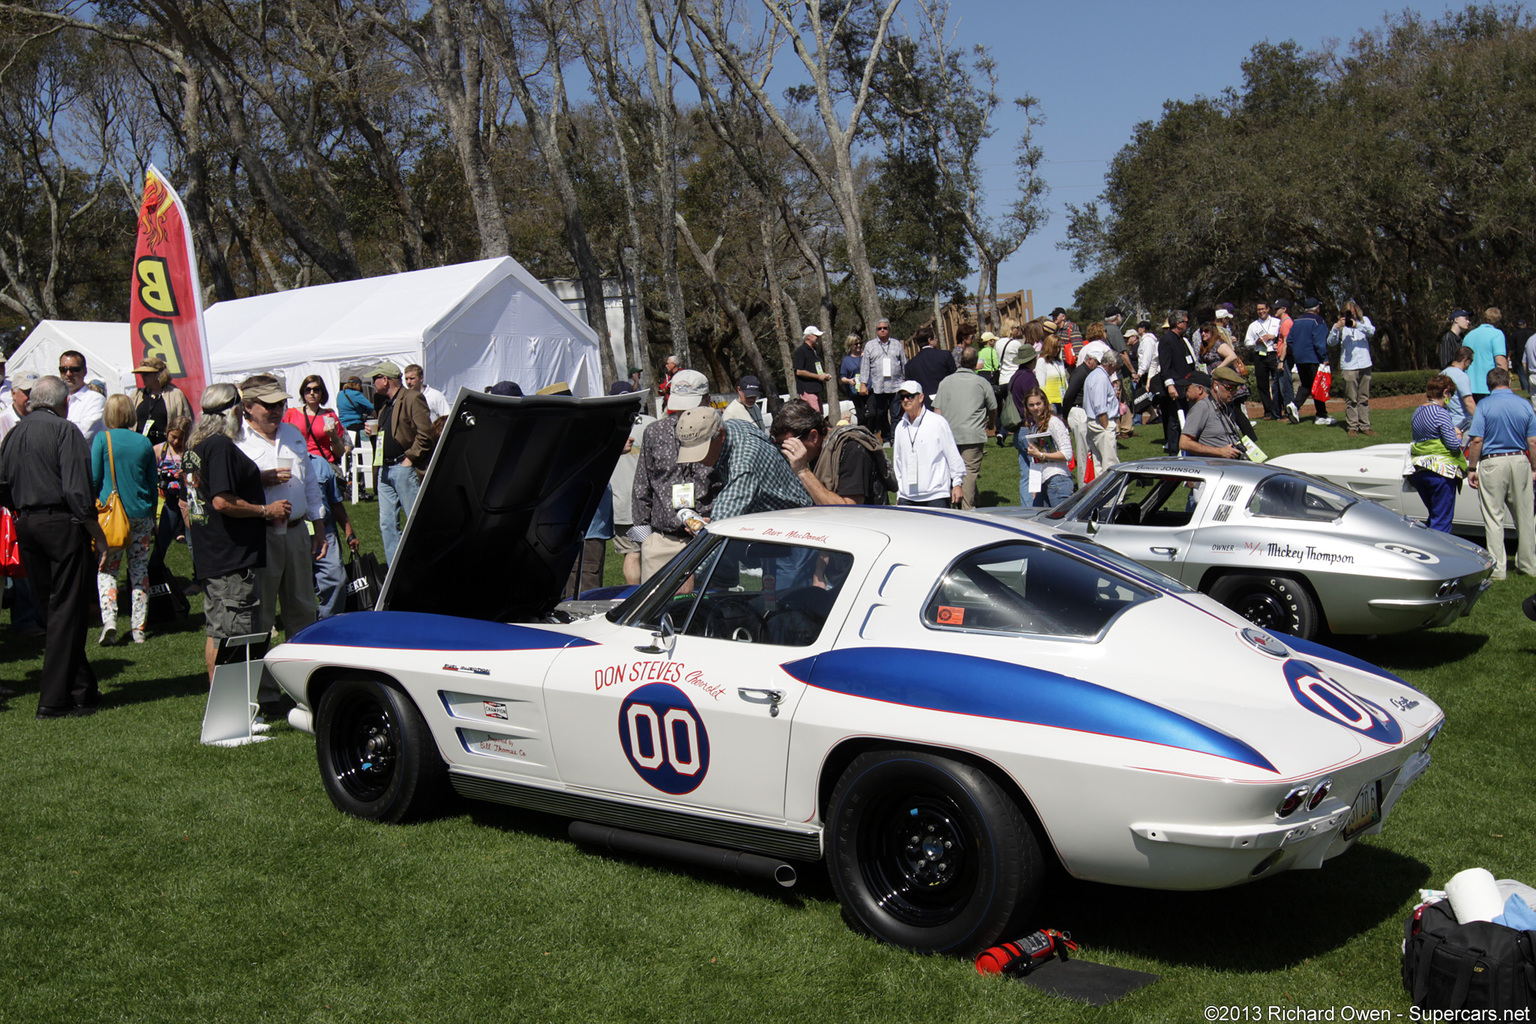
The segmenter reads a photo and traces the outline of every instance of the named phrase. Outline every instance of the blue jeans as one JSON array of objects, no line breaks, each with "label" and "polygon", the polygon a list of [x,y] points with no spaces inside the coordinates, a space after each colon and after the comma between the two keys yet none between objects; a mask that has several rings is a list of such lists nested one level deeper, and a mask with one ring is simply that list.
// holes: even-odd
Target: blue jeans
[{"label": "blue jeans", "polygon": [[1054,507],[1072,495],[1074,488],[1073,476],[1069,473],[1054,475],[1043,480],[1042,490],[1034,495],[1033,506],[1039,508],[1049,508]]},{"label": "blue jeans", "polygon": [[398,547],[403,522],[407,520],[414,506],[421,482],[414,468],[402,463],[381,468],[378,483],[378,497],[380,524],[386,562],[392,564]]},{"label": "blue jeans", "polygon": [[12,598],[12,628],[36,627],[44,628],[45,608],[35,600],[29,580],[25,577],[13,577],[9,579]]},{"label": "blue jeans", "polygon": [[342,561],[342,549],[344,542],[328,515],[326,525],[328,540],[326,551],[314,564],[314,570],[318,601],[317,617],[322,619],[344,612],[346,598],[345,585],[346,575]]}]

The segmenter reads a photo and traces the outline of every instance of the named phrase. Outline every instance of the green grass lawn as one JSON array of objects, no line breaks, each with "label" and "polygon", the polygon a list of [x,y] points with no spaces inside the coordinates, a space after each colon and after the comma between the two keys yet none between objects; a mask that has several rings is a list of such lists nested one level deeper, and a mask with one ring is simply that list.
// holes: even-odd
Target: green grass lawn
[{"label": "green grass lawn", "polygon": [[[205,697],[199,598],[189,621],[139,647],[90,648],[104,691],[104,711],[91,719],[34,721],[41,643],[16,639],[0,614],[0,679],[22,692],[0,706],[0,900],[0,1021],[775,1021],[1199,1021],[1211,1004],[1246,1007],[1364,1008],[1408,1015],[1398,976],[1402,923],[1421,886],[1437,886],[1466,866],[1536,882],[1536,785],[1527,759],[1536,746],[1532,669],[1536,630],[1518,608],[1536,582],[1514,575],[1491,590],[1471,617],[1448,629],[1338,645],[1401,674],[1444,706],[1449,717],[1430,771],[1403,799],[1384,831],[1325,867],[1214,893],[1160,893],[1082,883],[1052,873],[1035,922],[1072,932],[1087,959],[1157,973],[1162,980],[1101,1011],[1058,1000],[1011,981],[979,978],[968,962],[910,955],[857,936],[843,924],[823,869],[807,866],[795,891],[664,863],[594,855],[570,843],[561,820],[494,806],[461,806],[436,822],[403,827],[370,824],[335,812],[319,782],[311,737],[279,726],[270,742],[230,750],[197,745]],[[1271,453],[1347,446],[1343,429],[1259,423],[1261,444]],[[1018,502],[1014,452],[988,447],[981,486],[988,503]],[[1381,440],[1406,437],[1409,409],[1372,416]],[[1171,638],[1158,656],[1180,657],[1193,673],[1221,671]],[[1145,428],[1123,448],[1126,459],[1154,454],[1159,430]],[[353,505],[366,545],[378,550],[375,505]],[[171,563],[185,573],[185,549]]]}]

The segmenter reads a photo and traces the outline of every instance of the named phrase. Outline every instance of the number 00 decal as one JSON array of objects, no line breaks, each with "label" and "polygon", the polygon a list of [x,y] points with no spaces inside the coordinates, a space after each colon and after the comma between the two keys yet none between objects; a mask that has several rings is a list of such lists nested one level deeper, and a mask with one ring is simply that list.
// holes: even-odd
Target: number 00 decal
[{"label": "number 00 decal", "polygon": [[691,792],[703,781],[709,766],[709,743],[706,730],[694,706],[683,691],[669,684],[652,683],[633,690],[621,705],[618,724],[621,745],[633,768],[647,784],[666,793],[679,795]]}]

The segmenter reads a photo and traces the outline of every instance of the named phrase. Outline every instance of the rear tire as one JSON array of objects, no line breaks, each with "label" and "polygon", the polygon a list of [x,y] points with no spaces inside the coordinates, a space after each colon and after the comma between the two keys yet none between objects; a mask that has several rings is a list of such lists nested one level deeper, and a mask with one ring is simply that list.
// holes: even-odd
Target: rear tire
[{"label": "rear tire", "polygon": [[917,750],[860,754],[843,773],[829,800],[827,862],[833,886],[851,925],[883,941],[924,953],[970,955],[1000,940],[1012,921],[1032,908],[1041,884],[1042,857],[1032,829],[1013,801],[982,769]]},{"label": "rear tire", "polygon": [[322,781],[336,808],[365,819],[397,823],[430,815],[441,808],[447,793],[447,771],[429,729],[416,706],[398,686],[373,679],[351,678],[337,680],[320,699],[316,720],[316,750]]},{"label": "rear tire", "polygon": [[1232,609],[1256,625],[1269,631],[1311,639],[1318,631],[1319,619],[1317,607],[1304,585],[1297,578],[1275,574],[1251,575],[1239,574],[1223,576],[1211,585],[1209,593],[1212,598]]}]

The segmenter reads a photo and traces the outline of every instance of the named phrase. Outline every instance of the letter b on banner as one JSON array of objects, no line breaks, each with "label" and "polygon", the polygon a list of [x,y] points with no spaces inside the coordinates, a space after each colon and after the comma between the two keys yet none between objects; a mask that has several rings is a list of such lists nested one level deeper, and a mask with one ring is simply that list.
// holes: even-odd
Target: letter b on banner
[{"label": "letter b on banner", "polygon": [[137,262],[135,268],[138,284],[138,298],[147,310],[164,317],[174,318],[179,315],[174,289],[171,280],[168,261],[161,257],[143,256]]},{"label": "letter b on banner", "polygon": [[165,361],[168,373],[175,379],[185,376],[176,341],[174,325],[167,320],[147,318],[140,323],[139,330],[140,339],[144,347],[144,358],[158,357]]}]

